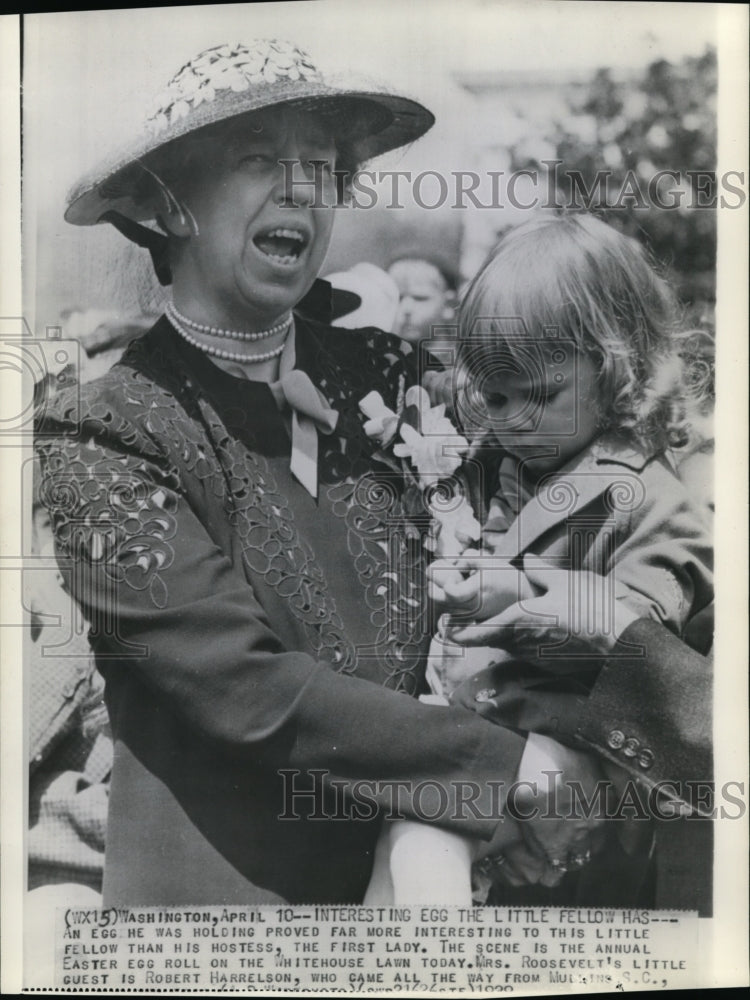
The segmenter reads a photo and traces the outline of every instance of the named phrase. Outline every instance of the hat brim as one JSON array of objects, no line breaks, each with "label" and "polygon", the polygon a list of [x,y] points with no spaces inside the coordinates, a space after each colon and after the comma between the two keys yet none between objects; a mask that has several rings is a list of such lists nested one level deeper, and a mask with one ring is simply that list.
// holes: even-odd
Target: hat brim
[{"label": "hat brim", "polygon": [[136,221],[148,220],[153,214],[136,196],[136,179],[142,180],[145,172],[137,168],[157,151],[205,128],[257,111],[292,106],[341,118],[337,113],[344,106],[353,109],[360,108],[372,125],[369,134],[355,136],[358,155],[364,161],[415,141],[430,129],[435,120],[431,112],[421,104],[409,98],[380,92],[344,90],[316,82],[289,81],[278,85],[274,99],[253,92],[225,93],[220,101],[203,103],[185,116],[157,132],[144,132],[136,142],[112,156],[74,186],[68,197],[65,220],[76,225],[93,225],[100,221],[103,214],[114,210]]}]

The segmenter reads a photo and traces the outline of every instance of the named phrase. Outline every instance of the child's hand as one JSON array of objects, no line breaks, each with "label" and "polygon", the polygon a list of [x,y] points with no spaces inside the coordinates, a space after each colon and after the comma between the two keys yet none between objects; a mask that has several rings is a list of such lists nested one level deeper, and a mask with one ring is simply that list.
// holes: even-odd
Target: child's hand
[{"label": "child's hand", "polygon": [[428,590],[430,599],[439,605],[446,605],[454,603],[452,596],[459,589],[464,581],[463,560],[478,555],[475,550],[467,549],[462,556],[448,559],[437,559],[428,566],[427,571]]},{"label": "child's hand", "polygon": [[[450,631],[451,641],[468,646],[498,646],[512,651],[518,656],[544,663],[547,668],[562,671],[579,668],[575,655],[607,654],[627,626],[638,616],[616,597],[614,579],[587,572],[573,572],[527,557],[524,563],[527,580],[534,593],[520,601],[516,601],[479,624],[457,626]],[[547,653],[552,647],[556,647],[554,656]]]},{"label": "child's hand", "polygon": [[454,389],[454,374],[451,368],[444,371],[428,371],[424,373],[422,380],[422,386],[428,392],[430,403],[433,407],[444,403],[449,410],[453,405]]},{"label": "child's hand", "polygon": [[472,614],[477,621],[484,621],[497,615],[510,606],[535,595],[535,590],[522,572],[518,571],[508,560],[468,549],[462,556],[442,564],[436,561],[430,569],[431,596],[445,606],[452,613]]}]

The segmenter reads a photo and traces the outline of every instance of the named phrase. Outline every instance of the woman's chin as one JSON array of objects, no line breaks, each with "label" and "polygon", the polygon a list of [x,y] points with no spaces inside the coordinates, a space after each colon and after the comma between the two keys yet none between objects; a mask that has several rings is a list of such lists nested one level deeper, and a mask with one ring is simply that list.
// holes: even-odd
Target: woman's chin
[{"label": "woman's chin", "polygon": [[244,271],[237,282],[237,290],[245,312],[264,317],[264,321],[272,322],[277,318],[295,307],[312,285],[314,278],[309,276],[304,269],[288,272],[276,273],[256,267]]}]

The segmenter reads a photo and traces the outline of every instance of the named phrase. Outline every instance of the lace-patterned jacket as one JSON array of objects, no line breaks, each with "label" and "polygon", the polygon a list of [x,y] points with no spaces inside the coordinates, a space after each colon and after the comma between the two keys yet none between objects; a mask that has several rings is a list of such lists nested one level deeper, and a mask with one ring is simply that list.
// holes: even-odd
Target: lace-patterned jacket
[{"label": "lace-patterned jacket", "polygon": [[290,433],[267,385],[228,375],[187,343],[162,318],[105,377],[57,396],[38,426],[42,497],[52,514],[61,571],[91,626],[90,640],[103,676],[115,743],[104,887],[105,905],[358,901],[367,885],[378,812],[394,801],[394,781],[427,782],[418,798],[402,797],[404,815],[414,815],[414,805],[469,834],[490,838],[498,817],[486,791],[458,822],[452,808],[457,781],[514,780],[524,740],[464,709],[423,706],[410,696],[422,690],[422,657],[432,630],[425,605],[419,543],[404,530],[398,482],[371,461],[371,445],[362,431],[357,401],[376,388],[392,408],[412,376],[396,340],[376,331],[343,331],[297,317],[296,361],[340,414],[335,434],[320,437],[318,500],[314,500],[289,473]]}]

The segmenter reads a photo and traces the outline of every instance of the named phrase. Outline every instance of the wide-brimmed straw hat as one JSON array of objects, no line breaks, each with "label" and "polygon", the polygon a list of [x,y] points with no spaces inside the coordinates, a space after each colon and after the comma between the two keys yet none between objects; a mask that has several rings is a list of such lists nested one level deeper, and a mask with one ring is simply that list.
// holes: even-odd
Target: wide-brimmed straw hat
[{"label": "wide-brimmed straw hat", "polygon": [[150,212],[138,196],[154,153],[190,134],[247,113],[288,104],[327,116],[333,122],[335,135],[354,143],[359,159],[363,161],[416,140],[432,126],[435,117],[417,101],[379,89],[347,89],[324,79],[306,53],[288,41],[258,40],[248,44],[224,45],[205,50],[181,68],[160,95],[141,135],[82,179],[70,192],[65,218],[75,225],[93,225],[108,216],[137,222],[149,218]]}]

